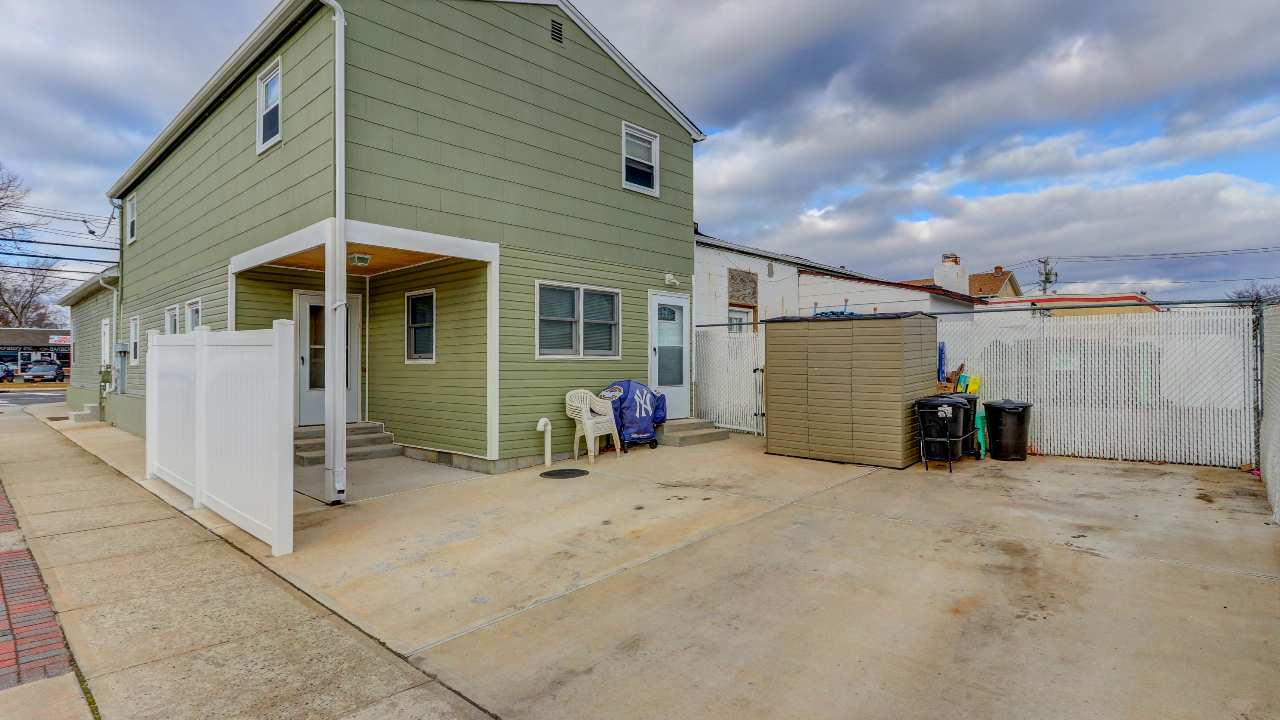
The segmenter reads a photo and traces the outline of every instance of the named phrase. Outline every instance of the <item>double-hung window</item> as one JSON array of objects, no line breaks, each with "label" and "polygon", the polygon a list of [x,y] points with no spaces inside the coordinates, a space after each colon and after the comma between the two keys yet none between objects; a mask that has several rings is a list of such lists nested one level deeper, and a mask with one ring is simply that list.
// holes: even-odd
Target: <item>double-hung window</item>
[{"label": "double-hung window", "polygon": [[140,318],[135,316],[129,320],[129,345],[128,349],[130,365],[138,365],[140,358]]},{"label": "double-hung window", "polygon": [[126,239],[126,244],[130,244],[136,240],[137,223],[136,212],[136,194],[128,198],[125,205]]},{"label": "double-hung window", "polygon": [[100,343],[101,349],[100,364],[105,367],[113,365],[112,358],[112,339],[111,318],[105,318],[101,320],[100,329]]},{"label": "double-hung window", "polygon": [[257,82],[257,152],[261,153],[282,139],[282,114],[281,61],[278,57],[259,74]]},{"label": "double-hung window", "polygon": [[620,292],[616,290],[570,285],[539,283],[537,289],[537,353],[539,357],[585,357],[617,359],[620,355]]},{"label": "double-hung window", "polygon": [[623,146],[623,184],[625,188],[658,197],[659,193],[659,135],[624,121],[622,134]]},{"label": "double-hung window", "polygon": [[741,333],[746,324],[752,322],[751,317],[751,312],[747,310],[731,308],[728,312],[728,324],[729,322],[728,332],[733,333]]},{"label": "double-hung window", "polygon": [[201,325],[201,303],[200,299],[196,299],[187,302],[185,307],[186,313],[186,332],[192,332]]},{"label": "double-hung window", "polygon": [[406,363],[433,363],[435,359],[435,290],[426,290],[406,294],[406,340],[405,351]]},{"label": "double-hung window", "polygon": [[179,334],[180,330],[179,321],[179,307],[176,305],[165,308],[165,317],[164,334],[173,335]]}]

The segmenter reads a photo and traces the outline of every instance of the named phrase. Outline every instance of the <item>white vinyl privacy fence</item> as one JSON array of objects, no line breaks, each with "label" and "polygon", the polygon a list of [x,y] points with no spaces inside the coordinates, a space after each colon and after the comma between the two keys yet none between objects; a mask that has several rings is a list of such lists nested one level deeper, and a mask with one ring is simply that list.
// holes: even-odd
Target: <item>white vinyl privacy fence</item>
[{"label": "white vinyl privacy fence", "polygon": [[1263,415],[1259,434],[1260,466],[1276,521],[1280,522],[1280,305],[1272,305],[1264,309],[1261,322],[1261,333],[1263,340],[1263,393],[1262,401]]},{"label": "white vinyl privacy fence", "polygon": [[271,330],[212,332],[205,326],[186,334],[162,335],[155,331],[148,333],[146,411],[148,477],[160,477],[191,497],[195,507],[207,507],[271,546],[274,556],[293,552],[293,495],[294,330],[292,321],[276,320]]},{"label": "white vinyl privacy fence", "polygon": [[993,313],[966,320],[939,321],[939,341],[944,343],[948,371],[964,365],[966,374],[982,376],[981,400],[1016,399],[1033,403],[1029,438],[1034,451],[1042,454],[1233,467],[1255,463],[1256,383],[1252,308],[1213,308],[1130,314],[1047,317],[1021,313]]}]

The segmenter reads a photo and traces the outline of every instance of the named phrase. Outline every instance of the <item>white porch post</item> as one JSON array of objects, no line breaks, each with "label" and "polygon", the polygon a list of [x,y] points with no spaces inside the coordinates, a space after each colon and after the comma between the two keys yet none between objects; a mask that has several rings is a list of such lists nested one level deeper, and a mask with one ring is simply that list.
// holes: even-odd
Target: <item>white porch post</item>
[{"label": "white porch post", "polygon": [[326,236],[325,289],[325,493],[328,503],[344,502],[346,493],[346,436],[348,353],[347,323],[348,309],[346,299],[347,267],[345,163],[345,18],[341,7],[332,0],[321,0],[334,11],[335,35],[334,61],[335,77],[334,91],[335,199],[336,228]]}]

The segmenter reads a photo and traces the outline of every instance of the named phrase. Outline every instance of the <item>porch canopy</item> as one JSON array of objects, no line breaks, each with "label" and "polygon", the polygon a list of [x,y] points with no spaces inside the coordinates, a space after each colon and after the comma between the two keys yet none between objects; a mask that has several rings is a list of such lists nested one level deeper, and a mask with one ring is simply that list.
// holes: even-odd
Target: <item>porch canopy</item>
[{"label": "porch canopy", "polygon": [[[334,391],[347,383],[349,358],[345,342],[336,341],[344,335],[337,329],[347,327],[346,275],[370,277],[451,257],[487,263],[488,305],[487,337],[490,360],[488,437],[488,454],[496,458],[497,443],[496,382],[497,332],[498,244],[345,219],[345,242],[335,243],[339,220],[329,218],[232,257],[228,269],[228,329],[236,330],[236,275],[256,267],[266,266],[324,273],[329,320],[326,324],[324,412],[325,438],[325,499],[331,503],[345,501],[347,440],[346,432],[347,404],[346,393]],[[344,262],[335,268],[327,259],[334,248],[345,246]]]}]

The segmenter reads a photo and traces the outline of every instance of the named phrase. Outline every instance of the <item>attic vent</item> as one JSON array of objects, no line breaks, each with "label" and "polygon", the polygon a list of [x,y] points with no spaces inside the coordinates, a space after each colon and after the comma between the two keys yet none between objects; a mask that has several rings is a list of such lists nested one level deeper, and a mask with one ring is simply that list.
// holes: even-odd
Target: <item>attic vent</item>
[{"label": "attic vent", "polygon": [[556,20],[551,20],[551,37],[553,41],[563,44],[563,26],[561,22]]}]

